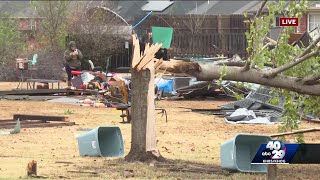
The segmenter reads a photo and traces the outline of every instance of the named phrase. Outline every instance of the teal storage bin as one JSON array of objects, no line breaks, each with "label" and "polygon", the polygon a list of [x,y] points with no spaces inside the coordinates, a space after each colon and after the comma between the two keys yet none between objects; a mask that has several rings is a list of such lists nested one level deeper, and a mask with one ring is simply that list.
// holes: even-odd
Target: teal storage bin
[{"label": "teal storage bin", "polygon": [[123,156],[124,154],[124,149],[123,140],[120,128],[115,126],[101,126],[82,134],[77,137],[80,156],[107,157],[116,157]]},{"label": "teal storage bin", "polygon": [[235,137],[225,142],[221,145],[220,150],[221,168],[231,171],[235,171],[255,173],[267,173],[267,164],[251,164],[251,160],[252,161],[261,145],[262,144],[267,143],[273,139],[269,136],[260,135],[252,134],[237,134]]}]

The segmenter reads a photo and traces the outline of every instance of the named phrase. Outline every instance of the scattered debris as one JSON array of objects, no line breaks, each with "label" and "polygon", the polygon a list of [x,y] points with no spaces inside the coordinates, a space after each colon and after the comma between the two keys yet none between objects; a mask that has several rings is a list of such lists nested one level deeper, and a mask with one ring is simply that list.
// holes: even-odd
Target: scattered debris
[{"label": "scattered debris", "polygon": [[75,98],[66,97],[62,97],[60,98],[52,99],[46,102],[60,103],[71,104],[77,104],[81,101],[79,99]]},{"label": "scattered debris", "polygon": [[20,133],[21,129],[20,120],[18,119],[16,124],[14,128],[15,129],[9,132],[0,132],[0,134],[15,134]]},{"label": "scattered debris", "polygon": [[164,114],[165,115],[166,121],[167,122],[168,122],[167,115],[167,111],[165,109],[161,108],[155,108],[156,111],[162,111],[158,113],[163,115],[161,116],[162,118]]},{"label": "scattered debris", "polygon": [[[67,117],[57,116],[47,116],[33,115],[29,115],[15,114],[13,118],[13,120],[0,120],[0,129],[3,128],[7,129],[14,128],[16,129],[11,133],[16,133],[20,132],[20,128],[26,128],[45,127],[49,127],[66,126],[70,126],[75,125],[75,122],[72,122],[66,121]],[[15,121],[19,119],[18,123]]]},{"label": "scattered debris", "polygon": [[15,120],[19,119],[20,121],[27,120],[34,120],[51,121],[64,121],[68,119],[68,117],[62,116],[51,116],[35,115],[19,114],[14,114],[13,117],[14,121]]},{"label": "scattered debris", "polygon": [[189,86],[180,88],[175,91],[177,92],[179,97],[183,96],[184,98],[189,99],[199,96],[217,96],[223,94],[223,91],[219,90],[220,87],[215,83],[213,82],[198,82],[200,83],[193,84]]},{"label": "scattered debris", "polygon": [[18,90],[4,91],[0,91],[0,96],[13,95],[21,95],[38,96],[47,95],[64,94],[68,95],[73,94],[82,94],[97,95],[98,93],[99,92],[94,90],[76,89],[73,90],[69,89],[37,89],[33,90]]},{"label": "scattered debris", "polygon": [[56,163],[59,164],[57,163],[68,164],[75,164],[73,162],[63,161],[55,161],[55,163]]},{"label": "scattered debris", "polygon": [[73,170],[69,170],[66,172],[75,173],[80,173],[93,174],[98,174],[98,172],[92,171],[87,171]]},{"label": "scattered debris", "polygon": [[247,110],[246,108],[239,108],[229,116],[226,116],[225,118],[225,122],[232,124],[273,124],[276,122],[271,122],[271,117],[257,117],[255,113],[251,110]]}]

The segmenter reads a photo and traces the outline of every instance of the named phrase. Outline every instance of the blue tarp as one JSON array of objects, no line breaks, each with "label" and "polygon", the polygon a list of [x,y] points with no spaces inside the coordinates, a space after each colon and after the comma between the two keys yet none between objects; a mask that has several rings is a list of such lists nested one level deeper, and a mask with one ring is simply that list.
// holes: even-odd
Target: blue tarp
[{"label": "blue tarp", "polygon": [[156,78],[154,82],[156,83],[154,84],[158,87],[158,91],[162,91],[165,94],[173,94],[174,90],[174,83],[173,79],[162,79]]}]

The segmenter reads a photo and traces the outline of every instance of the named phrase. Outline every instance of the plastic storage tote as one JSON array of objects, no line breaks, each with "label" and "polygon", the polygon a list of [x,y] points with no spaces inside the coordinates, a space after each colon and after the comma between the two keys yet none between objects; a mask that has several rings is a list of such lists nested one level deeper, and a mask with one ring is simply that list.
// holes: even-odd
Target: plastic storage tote
[{"label": "plastic storage tote", "polygon": [[115,126],[101,126],[82,134],[77,137],[80,156],[89,156],[100,157],[98,156],[107,157],[116,157],[123,156],[124,154],[123,140],[120,128]]},{"label": "plastic storage tote", "polygon": [[273,139],[269,136],[260,135],[252,134],[237,134],[235,137],[223,143],[220,148],[221,168],[231,171],[249,172],[254,173],[254,172],[259,173],[267,173],[267,164],[251,164],[251,162],[255,156],[261,144],[267,143]]}]

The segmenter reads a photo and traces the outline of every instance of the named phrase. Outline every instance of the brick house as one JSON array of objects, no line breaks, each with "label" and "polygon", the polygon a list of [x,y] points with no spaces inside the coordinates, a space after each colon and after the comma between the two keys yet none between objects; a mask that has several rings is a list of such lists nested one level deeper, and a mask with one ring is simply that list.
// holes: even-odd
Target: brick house
[{"label": "brick house", "polygon": [[32,50],[38,46],[35,40],[35,35],[41,28],[41,22],[42,18],[38,17],[34,10],[33,10],[29,1],[0,1],[0,13],[8,15],[11,18],[16,20],[18,26],[18,30],[24,35],[26,42],[29,48]]},{"label": "brick house", "polygon": [[307,13],[301,18],[297,32],[301,33],[308,32],[309,32],[310,36],[314,39],[320,35],[320,2],[318,1],[313,1],[312,4],[307,11]]},{"label": "brick house", "polygon": [[[310,6],[307,10],[307,11],[299,21],[299,25],[296,29],[296,33],[303,33],[307,31],[309,32],[313,30],[317,27],[320,26],[320,1],[308,1],[310,2]],[[280,15],[279,15],[274,19],[274,23],[273,26],[275,27],[279,27],[279,18],[284,16]],[[255,14],[260,7],[261,3],[259,4],[250,10],[250,14],[251,13]],[[268,11],[267,7],[264,7],[263,11],[261,12],[266,13],[268,12]]]}]

